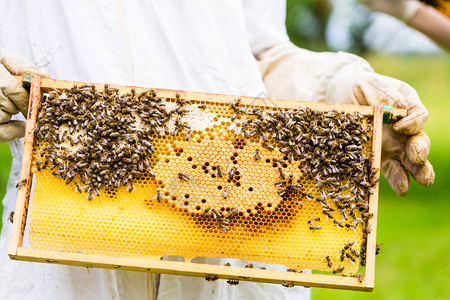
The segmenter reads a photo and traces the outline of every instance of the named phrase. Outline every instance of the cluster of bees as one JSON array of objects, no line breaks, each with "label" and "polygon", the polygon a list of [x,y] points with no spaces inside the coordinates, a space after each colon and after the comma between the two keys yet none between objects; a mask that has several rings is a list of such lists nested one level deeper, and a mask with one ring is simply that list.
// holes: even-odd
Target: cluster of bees
[{"label": "cluster of bees", "polygon": [[[190,132],[190,126],[180,120],[186,112],[184,106],[188,101],[176,97],[177,105],[174,109],[169,111],[153,89],[137,94],[133,88],[129,94],[120,94],[118,89],[105,85],[103,92],[99,92],[93,84],[52,91],[44,96],[39,109],[35,133],[35,149],[40,149],[39,156],[36,160],[37,171],[48,167],[53,171],[53,175],[65,180],[67,185],[74,180],[76,192],[85,192],[89,200],[99,195],[102,188],[106,190],[116,189],[124,185],[130,193],[134,188],[134,181],[148,171],[151,176],[155,176],[148,158],[155,150],[152,143],[153,136],[160,134],[171,134],[175,136],[183,132],[189,140]],[[174,120],[175,124],[173,131],[169,132],[168,126],[169,120]]]},{"label": "cluster of bees", "polygon": [[[281,197],[290,192],[298,192],[306,199],[317,202],[322,206],[323,220],[333,219],[333,224],[339,228],[356,231],[357,226],[362,226],[363,237],[365,241],[369,233],[368,220],[373,216],[369,212],[369,195],[374,193],[374,188],[379,180],[376,169],[372,169],[373,153],[365,154],[367,144],[371,137],[372,128],[364,120],[364,116],[358,112],[348,113],[335,111],[323,112],[308,108],[300,108],[296,110],[262,110],[256,107],[249,111],[241,106],[239,100],[230,104],[235,116],[246,114],[253,116],[242,124],[244,136],[247,138],[256,136],[267,150],[280,149],[290,163],[299,162],[299,172],[316,182],[316,186],[320,191],[320,197],[315,197],[308,191],[303,190],[296,174],[286,174],[281,167],[282,162],[274,161],[280,175],[280,180],[274,183],[278,189],[278,193]],[[361,255],[351,248],[354,252],[340,257],[341,261],[349,259],[354,262],[359,258],[363,266],[365,262],[365,246],[363,246]],[[313,231],[322,230],[319,216],[308,221],[309,229]],[[340,267],[335,269],[333,273],[340,273],[344,270]],[[339,220],[333,213],[337,210],[340,216]],[[255,161],[259,158],[258,151],[255,151]],[[270,144],[269,140],[276,141]],[[300,208],[302,203],[300,199]]]},{"label": "cluster of bees", "polygon": [[[174,136],[184,135],[187,141],[191,136],[190,126],[182,119],[188,111],[186,107],[191,102],[176,95],[175,108],[169,110],[153,89],[137,94],[133,88],[130,93],[120,94],[118,89],[106,85],[101,93],[93,84],[52,91],[45,95],[39,109],[35,133],[35,148],[40,150],[35,162],[38,170],[50,168],[55,176],[64,180],[68,184],[73,181],[77,192],[85,192],[88,200],[100,195],[101,189],[110,190],[125,186],[129,193],[134,189],[134,181],[146,173],[155,176],[148,158],[155,152],[152,142],[155,136],[168,134]],[[270,151],[279,151],[286,157],[286,161],[273,158],[272,162],[280,177],[274,184],[281,198],[293,193],[300,194],[299,208],[304,200],[315,201],[322,207],[323,216],[311,218],[308,222],[309,229],[313,231],[322,230],[321,222],[331,220],[339,228],[356,231],[361,226],[365,240],[370,232],[368,221],[372,216],[369,212],[369,197],[377,183],[377,170],[372,169],[372,154],[366,150],[373,129],[359,112],[349,113],[335,111],[323,112],[314,109],[304,108],[285,110],[243,106],[239,99],[229,102],[233,114],[230,120],[242,119],[241,134],[244,138],[259,139],[261,146]],[[231,219],[240,213],[236,208],[224,214],[217,208],[207,207],[201,215],[215,218],[226,232]],[[344,246],[339,257],[341,261],[347,260],[365,262],[365,241],[360,251],[354,250],[352,241]],[[234,179],[238,172],[234,166],[229,170],[223,170],[218,166],[212,166],[216,177]],[[300,180],[301,176],[315,182],[319,193],[304,189]],[[283,171],[282,166],[285,162],[298,164],[298,174]],[[325,260],[332,273],[343,273],[343,267],[334,268],[328,255]],[[189,174],[179,171],[178,178],[182,181],[189,181]],[[226,186],[221,191],[221,196],[227,200],[229,191]],[[260,150],[256,149],[252,159],[261,160]],[[156,198],[161,203],[161,192],[158,188]],[[198,105],[201,110],[205,105]],[[171,121],[175,126],[168,126]]]}]

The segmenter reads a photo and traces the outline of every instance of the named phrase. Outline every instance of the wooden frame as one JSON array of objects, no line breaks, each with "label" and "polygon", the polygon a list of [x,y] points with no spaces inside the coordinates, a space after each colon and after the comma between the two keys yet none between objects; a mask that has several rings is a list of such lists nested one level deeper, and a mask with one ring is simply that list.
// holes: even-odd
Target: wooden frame
[{"label": "wooden frame", "polygon": [[[299,286],[320,287],[366,291],[372,291],[374,287],[378,193],[378,184],[375,188],[375,192],[369,198],[369,211],[374,216],[368,221],[371,231],[368,235],[365,272],[363,281],[359,283],[358,278],[316,274],[308,274],[288,272],[202,264],[187,262],[164,261],[159,258],[134,258],[112,257],[41,250],[22,247],[29,202],[32,176],[31,169],[31,159],[33,150],[34,132],[38,108],[41,100],[42,93],[51,89],[71,87],[75,84],[82,85],[87,83],[47,79],[42,79],[37,76],[33,76],[31,82],[30,98],[24,145],[24,153],[20,179],[27,179],[27,183],[18,190],[13,226],[8,252],[11,259],[35,262],[51,263],[90,267],[95,267],[191,276],[204,277],[208,275],[216,275],[221,279],[232,279],[280,284],[287,281]],[[379,106],[375,107],[306,102],[285,100],[248,97],[240,97],[243,105],[248,104],[270,107],[276,107],[280,106],[290,108],[309,107],[324,111],[335,110],[343,111],[358,111],[365,115],[373,115],[374,121],[373,148],[374,155],[373,168],[380,171],[382,129],[384,108]],[[174,98],[177,91],[182,96],[192,100],[209,101],[228,103],[232,96],[227,95],[180,91],[161,89],[155,89],[161,98]],[[394,109],[393,116],[406,116],[406,110]],[[122,86],[115,86],[122,92],[128,91],[132,87]],[[102,89],[103,85],[97,84],[97,88]],[[136,87],[136,92],[145,89]]]}]

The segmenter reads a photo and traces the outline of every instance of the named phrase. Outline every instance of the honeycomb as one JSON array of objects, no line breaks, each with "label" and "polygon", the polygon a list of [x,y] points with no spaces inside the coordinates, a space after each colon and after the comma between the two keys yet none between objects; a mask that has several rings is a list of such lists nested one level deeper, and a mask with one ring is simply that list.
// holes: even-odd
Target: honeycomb
[{"label": "honeycomb", "polygon": [[[29,214],[29,241],[33,248],[65,252],[126,257],[162,257],[166,255],[179,255],[190,261],[197,257],[234,258],[272,264],[280,264],[295,270],[313,269],[353,275],[359,270],[359,259],[350,259],[345,253],[356,252],[365,247],[364,226],[347,227],[338,225],[334,220],[345,223],[338,209],[330,200],[331,211],[329,216],[324,214],[323,205],[317,200],[322,199],[325,187],[318,184],[317,179],[304,171],[301,159],[293,159],[282,153],[282,147],[272,135],[265,141],[257,135],[247,136],[242,128],[255,116],[234,113],[229,104],[192,100],[188,106],[190,113],[183,119],[193,127],[188,141],[185,135],[155,134],[153,138],[154,153],[148,157],[155,176],[145,173],[134,181],[134,189],[130,192],[123,186],[110,190],[102,190],[100,195],[88,201],[84,193],[78,193],[75,181],[67,183],[64,179],[54,176],[49,168],[36,168],[36,160],[46,156],[41,152],[47,148],[49,143],[42,143],[34,149],[34,164],[33,168],[36,178]],[[287,189],[281,193],[276,184],[280,179],[281,174],[301,186],[301,190]],[[364,145],[364,153],[369,157],[372,150],[371,138]],[[366,127],[372,125],[372,116],[366,116],[360,120]],[[246,105],[245,109],[270,109],[259,106]],[[342,196],[351,195],[351,186],[342,191]],[[164,99],[167,107],[175,103],[175,99]],[[287,112],[284,108],[269,108],[274,111]],[[364,211],[355,211],[356,217],[360,218]],[[273,151],[267,145],[273,145]],[[348,182],[342,179],[342,185]]]}]

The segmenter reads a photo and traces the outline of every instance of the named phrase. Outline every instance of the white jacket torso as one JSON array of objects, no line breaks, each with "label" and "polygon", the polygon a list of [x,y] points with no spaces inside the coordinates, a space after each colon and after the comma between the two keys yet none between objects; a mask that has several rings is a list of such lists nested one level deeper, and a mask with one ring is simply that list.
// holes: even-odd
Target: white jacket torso
[{"label": "white jacket torso", "polygon": [[[63,1],[53,0],[11,0],[0,2],[0,9],[3,13],[0,19],[0,45],[26,57],[57,79],[98,82],[255,96],[265,96],[265,89],[254,56],[266,49],[289,40],[284,28],[285,0],[195,0],[185,1],[163,0],[146,1],[132,0]],[[19,176],[23,139],[10,142],[13,160],[6,196],[4,200],[3,226],[0,241],[0,299],[147,299],[147,277],[145,273],[106,270],[11,261],[6,254],[11,225],[6,219],[9,212],[14,210],[17,191],[14,186]],[[298,287],[289,289],[276,285],[241,282],[239,286],[228,286],[224,280],[208,282],[201,278],[162,275],[159,281],[159,299],[310,299],[310,290]],[[226,260],[237,266],[245,263],[235,260]],[[224,263],[224,260],[211,260],[214,263]]]}]

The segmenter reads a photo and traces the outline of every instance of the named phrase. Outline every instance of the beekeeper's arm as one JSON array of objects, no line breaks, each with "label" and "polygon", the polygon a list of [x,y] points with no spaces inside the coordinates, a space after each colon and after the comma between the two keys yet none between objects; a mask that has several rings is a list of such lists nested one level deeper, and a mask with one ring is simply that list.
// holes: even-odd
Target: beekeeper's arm
[{"label": "beekeeper's arm", "polygon": [[25,121],[10,120],[12,116],[20,112],[25,116],[27,115],[29,94],[22,86],[13,76],[14,75],[32,74],[33,73],[46,77],[48,76],[42,72],[30,62],[18,55],[4,48],[0,47],[0,142],[7,142],[15,138],[23,137],[25,132]]},{"label": "beekeeper's arm", "polygon": [[436,42],[449,50],[450,50],[450,18],[445,15],[434,8],[416,0],[358,0],[372,10],[388,14],[393,16],[403,21],[410,26],[425,34]]},{"label": "beekeeper's arm", "polygon": [[305,100],[309,101],[343,103],[361,105],[391,105],[398,108],[408,108],[408,116],[391,126],[385,126],[383,130],[382,169],[384,174],[394,191],[401,196],[406,195],[409,189],[409,173],[422,185],[429,186],[434,182],[435,175],[431,164],[427,159],[430,149],[430,139],[421,131],[428,117],[428,112],[420,100],[415,90],[409,85],[398,80],[377,74],[365,60],[357,56],[346,53],[319,53],[302,49],[289,42],[284,24],[285,20],[285,1],[273,0],[260,1],[252,0],[246,0],[247,14],[247,24],[250,44],[257,60],[269,97]]}]

